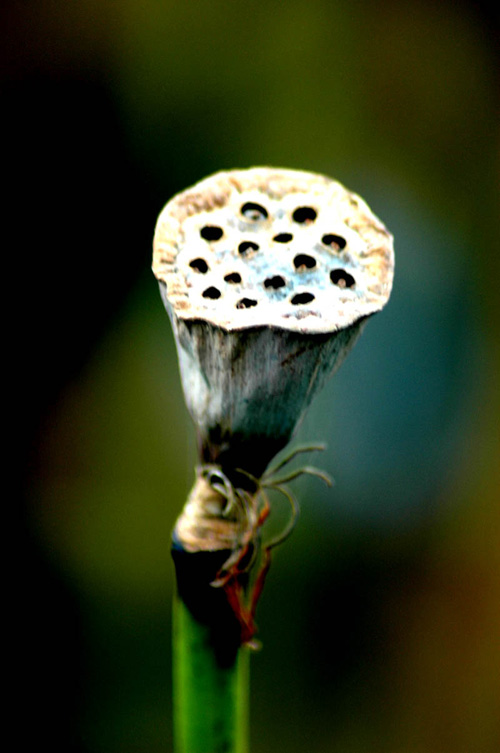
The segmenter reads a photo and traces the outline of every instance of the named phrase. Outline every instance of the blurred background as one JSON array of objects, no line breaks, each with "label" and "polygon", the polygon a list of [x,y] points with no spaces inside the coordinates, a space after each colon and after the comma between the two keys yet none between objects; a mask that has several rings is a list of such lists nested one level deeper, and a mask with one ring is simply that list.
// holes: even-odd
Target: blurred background
[{"label": "blurred background", "polygon": [[20,285],[13,314],[19,326],[14,345],[16,421],[7,441],[14,450],[15,499],[25,534],[14,564],[21,645],[17,655],[23,723],[16,729],[16,748],[88,753],[171,752],[170,622],[173,573],[169,552],[170,531],[193,480],[194,433],[183,402],[171,332],[150,268],[152,234],[159,210],[172,195],[218,169],[264,165],[311,170],[330,175],[361,195],[395,235],[396,273],[392,301],[368,325],[357,347],[311,408],[296,442],[328,442],[321,458],[309,458],[335,476],[333,491],[312,480],[295,483],[303,513],[292,538],[276,553],[258,614],[263,650],[252,658],[252,752],[365,753],[496,753],[500,748],[500,527],[498,273],[498,18],[494,4],[461,0],[391,0],[123,1],[4,0],[0,11],[4,36],[1,58],[7,234],[6,247]]}]

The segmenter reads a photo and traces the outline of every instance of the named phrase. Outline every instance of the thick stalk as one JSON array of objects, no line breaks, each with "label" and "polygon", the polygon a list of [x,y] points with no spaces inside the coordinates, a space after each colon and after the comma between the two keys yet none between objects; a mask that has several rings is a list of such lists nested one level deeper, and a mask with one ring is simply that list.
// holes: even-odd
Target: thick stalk
[{"label": "thick stalk", "polygon": [[249,650],[244,647],[237,650],[232,661],[225,663],[219,659],[211,639],[211,628],[196,619],[181,598],[177,594],[174,604],[174,734],[176,753],[248,753],[248,710]]},{"label": "thick stalk", "polygon": [[174,736],[176,753],[248,753],[249,648],[242,646],[242,624],[231,597],[235,587],[244,591],[245,576],[231,580],[231,585],[215,584],[225,564],[233,553],[239,524],[237,518],[222,513],[228,501],[211,487],[203,476],[198,478],[174,530],[172,552],[176,571],[177,589],[174,601],[173,657],[174,681]]}]

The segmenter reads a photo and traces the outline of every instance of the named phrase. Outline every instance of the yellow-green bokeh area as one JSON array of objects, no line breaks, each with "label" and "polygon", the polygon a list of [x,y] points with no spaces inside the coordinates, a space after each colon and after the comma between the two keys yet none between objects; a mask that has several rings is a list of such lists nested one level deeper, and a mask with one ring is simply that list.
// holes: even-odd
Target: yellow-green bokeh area
[{"label": "yellow-green bokeh area", "polygon": [[[32,214],[22,219],[37,231],[28,246],[32,316],[29,346],[43,355],[30,364],[30,409],[41,413],[24,473],[26,521],[34,556],[31,612],[26,715],[37,719],[37,741],[52,741],[52,749],[99,753],[172,751],[170,626],[173,573],[169,553],[170,531],[190,487],[196,455],[193,428],[184,405],[170,326],[149,268],[155,217],[171,195],[217,169],[265,164],[324,172],[362,195],[395,235],[396,267],[394,291],[387,309],[371,321],[352,354],[311,408],[296,441],[328,443],[322,458],[307,458],[329,471],[337,483],[330,491],[314,480],[296,483],[303,513],[291,539],[275,555],[257,617],[264,651],[251,658],[251,751],[362,753],[496,753],[499,744],[500,668],[498,600],[500,496],[498,463],[499,373],[496,217],[498,206],[498,60],[495,55],[495,21],[479,3],[415,0],[377,3],[366,0],[136,2],[7,3],[11,33],[3,72],[22,114],[22,153],[29,155],[30,169],[19,171]],[[51,306],[51,327],[38,326]]]}]

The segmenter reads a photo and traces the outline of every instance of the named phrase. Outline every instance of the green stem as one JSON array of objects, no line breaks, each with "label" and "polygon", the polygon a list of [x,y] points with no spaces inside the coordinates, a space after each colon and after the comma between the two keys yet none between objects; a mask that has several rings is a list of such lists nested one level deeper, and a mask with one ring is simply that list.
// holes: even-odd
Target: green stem
[{"label": "green stem", "polygon": [[174,732],[176,753],[248,753],[248,719],[249,649],[242,647],[222,656],[213,641],[213,627],[197,620],[180,596],[176,595],[174,602],[174,626],[173,637],[174,659]]}]

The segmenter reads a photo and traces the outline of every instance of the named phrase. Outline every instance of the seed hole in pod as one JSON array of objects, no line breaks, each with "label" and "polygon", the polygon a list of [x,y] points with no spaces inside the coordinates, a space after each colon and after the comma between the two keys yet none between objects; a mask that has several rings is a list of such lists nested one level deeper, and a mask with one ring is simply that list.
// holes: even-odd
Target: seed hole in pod
[{"label": "seed hole in pod", "polygon": [[346,244],[346,239],[341,236],[334,234],[327,234],[322,237],[322,243],[326,245],[332,246],[335,250],[341,250],[345,248]]},{"label": "seed hole in pod", "polygon": [[210,241],[215,241],[219,240],[222,236],[223,232],[222,228],[215,226],[211,226],[207,225],[200,229],[200,234],[205,240]]},{"label": "seed hole in pod", "polygon": [[275,236],[274,235],[273,241],[281,243],[286,243],[290,242],[293,238],[293,235],[289,233],[281,233]]},{"label": "seed hole in pod", "polygon": [[241,208],[241,213],[246,219],[254,221],[263,220],[268,217],[268,213],[266,209],[262,206],[256,203],[250,202],[246,202]]},{"label": "seed hole in pod", "polygon": [[269,289],[278,289],[286,285],[284,278],[278,275],[268,278],[264,282],[264,286]]},{"label": "seed hole in pod", "polygon": [[290,302],[294,305],[301,305],[306,304],[311,302],[316,298],[313,294],[306,292],[302,293],[299,293],[293,296]]},{"label": "seed hole in pod", "polygon": [[349,288],[355,286],[355,281],[354,277],[342,269],[334,269],[330,274],[330,278],[333,284],[337,285],[338,287],[345,288],[345,287]]},{"label": "seed hole in pod", "polygon": [[241,254],[245,254],[249,252],[250,251],[255,251],[259,250],[259,246],[257,243],[249,241],[245,241],[241,243],[240,243],[238,247],[238,252]]},{"label": "seed hole in pod", "polygon": [[313,269],[316,265],[316,260],[312,256],[305,254],[298,254],[294,259],[294,266],[298,271],[302,271],[306,269]]},{"label": "seed hole in pod", "polygon": [[208,288],[202,294],[204,298],[214,299],[218,299],[221,295],[221,292],[216,288],[212,286]]},{"label": "seed hole in pod", "polygon": [[316,210],[311,207],[299,207],[294,211],[292,216],[294,221],[301,224],[314,222],[317,216]]},{"label": "seed hole in pod", "polygon": [[192,260],[189,264],[189,266],[198,272],[203,274],[207,273],[208,269],[208,265],[204,259],[201,258],[197,258]]},{"label": "seed hole in pod", "polygon": [[253,307],[257,305],[257,301],[254,299],[247,298],[243,298],[236,304],[236,308],[239,309],[249,308]]},{"label": "seed hole in pod", "polygon": [[227,274],[224,278],[224,280],[229,283],[235,284],[240,283],[242,279],[240,274],[236,272],[235,272]]}]

